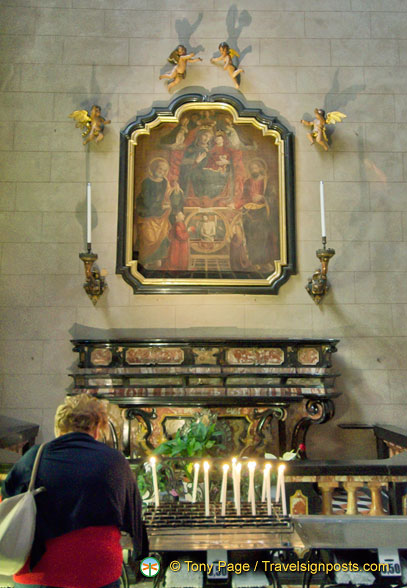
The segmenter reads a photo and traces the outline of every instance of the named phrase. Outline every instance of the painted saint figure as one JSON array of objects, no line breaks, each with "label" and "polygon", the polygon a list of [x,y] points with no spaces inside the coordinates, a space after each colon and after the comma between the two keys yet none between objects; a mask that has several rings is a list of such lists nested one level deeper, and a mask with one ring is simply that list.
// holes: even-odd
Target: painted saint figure
[{"label": "painted saint figure", "polygon": [[239,85],[238,76],[245,71],[241,68],[237,68],[233,63],[233,57],[239,57],[239,54],[234,50],[230,48],[226,42],[220,43],[218,48],[220,52],[220,56],[215,58],[211,58],[210,63],[215,64],[218,62],[223,62],[224,68],[228,73],[232,80],[236,89],[239,89],[240,83]]},{"label": "painted saint figure", "polygon": [[170,73],[160,75],[158,79],[166,79],[173,80],[168,83],[167,89],[169,91],[183,79],[186,77],[187,64],[188,62],[192,63],[203,60],[199,57],[195,57],[195,53],[192,52],[188,54],[185,45],[178,45],[176,49],[171,53],[168,59],[169,62],[175,64],[174,67]]},{"label": "painted saint figure", "polygon": [[276,201],[272,200],[267,180],[266,168],[264,162],[258,159],[253,159],[249,165],[249,171],[250,177],[244,182],[243,198],[245,203],[242,208],[243,224],[248,256],[250,263],[257,269],[263,269],[271,263],[273,259],[273,245],[275,240],[274,229],[271,219],[278,218],[278,211],[272,209],[276,208]]},{"label": "painted saint figure", "polygon": [[170,213],[176,214],[174,208],[182,206],[178,183],[171,187],[167,179],[169,167],[168,163],[164,158],[158,157],[149,162],[149,176],[143,180],[140,193],[136,199],[136,224],[138,259],[141,264],[149,269],[157,269],[161,267],[163,259],[167,256],[169,245],[168,236],[171,228],[170,219]]}]

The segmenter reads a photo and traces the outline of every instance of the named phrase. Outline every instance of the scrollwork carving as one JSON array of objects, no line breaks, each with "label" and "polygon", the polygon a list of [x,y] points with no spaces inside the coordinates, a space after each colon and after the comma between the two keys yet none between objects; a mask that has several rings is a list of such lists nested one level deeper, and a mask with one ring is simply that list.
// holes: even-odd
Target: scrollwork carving
[{"label": "scrollwork carving", "polygon": [[123,435],[123,452],[127,457],[131,457],[131,421],[139,417],[145,425],[147,429],[144,438],[146,444],[150,449],[154,449],[154,447],[150,441],[149,438],[152,433],[152,427],[151,420],[156,419],[157,417],[156,411],[153,407],[151,410],[146,410],[136,407],[129,407],[124,412]]},{"label": "scrollwork carving", "polygon": [[305,405],[305,416],[298,421],[294,427],[292,435],[291,448],[296,450],[302,442],[305,446],[306,435],[311,424],[321,424],[331,419],[334,415],[335,407],[331,399],[309,399]]}]

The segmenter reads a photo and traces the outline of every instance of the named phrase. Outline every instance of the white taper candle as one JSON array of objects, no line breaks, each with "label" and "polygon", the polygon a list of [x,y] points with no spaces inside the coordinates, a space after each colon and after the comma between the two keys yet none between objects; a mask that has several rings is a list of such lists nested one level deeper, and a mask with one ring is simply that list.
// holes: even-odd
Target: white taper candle
[{"label": "white taper candle", "polygon": [[223,474],[221,492],[221,516],[225,516],[226,512],[226,507],[227,485],[227,478],[228,474],[229,466],[228,464],[224,464],[223,467]]},{"label": "white taper candle", "polygon": [[150,461],[150,462],[152,470],[153,484],[154,493],[155,507],[157,508],[160,506],[159,497],[158,485],[156,467],[156,458],[151,456]]},{"label": "white taper candle", "polygon": [[265,488],[265,492],[267,504],[267,512],[268,516],[271,516],[271,493],[270,480],[271,464],[266,464],[264,472]]},{"label": "white taper candle", "polygon": [[286,516],[287,514],[286,491],[285,493],[285,466],[283,465],[279,467],[282,469],[281,485],[280,486],[281,492],[282,512],[283,516]]},{"label": "white taper candle", "polygon": [[200,465],[197,461],[194,465],[194,474],[193,485],[192,498],[192,502],[194,503],[196,502],[197,492],[198,479],[199,473]]},{"label": "white taper candle", "polygon": [[325,213],[324,192],[324,182],[320,180],[320,203],[321,217],[321,221],[322,237],[326,237]]},{"label": "white taper candle", "polygon": [[281,472],[280,468],[282,464],[278,467],[277,481],[275,499],[275,501],[278,502],[280,498],[281,484]]},{"label": "white taper candle", "polygon": [[238,463],[235,468],[236,484],[236,512],[237,516],[241,516],[241,506],[240,489],[241,465],[242,464]]},{"label": "white taper candle", "polygon": [[233,492],[235,507],[237,510],[237,489],[236,470],[236,466],[237,460],[234,456],[232,459],[232,478],[233,488]]},{"label": "white taper candle", "polygon": [[263,480],[262,487],[261,502],[265,502],[266,500],[266,469],[267,465],[269,466],[270,464],[266,464],[266,465],[263,471]]},{"label": "white taper candle", "polygon": [[91,184],[89,181],[87,184],[86,196],[87,204],[87,244],[89,249],[91,249],[91,224],[92,226],[91,217],[92,217],[91,210]]},{"label": "white taper candle", "polygon": [[251,504],[252,516],[256,515],[255,495],[254,484],[254,475],[256,466],[256,462],[252,461],[248,463],[249,473],[249,491],[248,496],[249,494]]},{"label": "white taper candle", "polygon": [[285,490],[285,477],[284,479],[285,465],[281,463],[278,467],[278,476],[277,483],[276,498],[276,502],[278,502],[280,497],[281,492],[282,514],[287,516],[287,510]]},{"label": "white taper candle", "polygon": [[205,501],[205,516],[209,518],[209,470],[210,466],[208,462],[206,460],[203,465],[204,469],[204,479]]}]

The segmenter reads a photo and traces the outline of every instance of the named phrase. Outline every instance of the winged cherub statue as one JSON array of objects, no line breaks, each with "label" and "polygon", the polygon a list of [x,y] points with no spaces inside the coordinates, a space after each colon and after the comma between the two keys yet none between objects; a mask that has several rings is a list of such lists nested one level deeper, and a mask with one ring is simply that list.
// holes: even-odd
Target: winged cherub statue
[{"label": "winged cherub statue", "polygon": [[220,52],[220,56],[215,58],[211,58],[210,61],[212,64],[216,64],[218,62],[223,62],[223,69],[228,73],[232,80],[236,89],[239,89],[240,83],[238,76],[242,73],[245,73],[243,69],[235,66],[233,62],[233,58],[238,58],[241,56],[225,42],[221,42],[218,47]]},{"label": "winged cherub statue", "polygon": [[106,120],[101,114],[101,107],[97,105],[93,105],[89,113],[85,110],[76,110],[68,116],[76,121],[76,127],[84,129],[81,136],[85,138],[83,142],[84,145],[93,140],[97,143],[101,141],[104,137],[103,131],[105,124],[110,124],[111,120]]},{"label": "winged cherub statue", "polygon": [[326,114],[324,110],[322,109],[315,108],[314,112],[317,117],[312,121],[307,121],[302,118],[300,122],[306,126],[312,127],[312,130],[306,134],[312,146],[315,141],[322,146],[326,152],[328,149],[328,140],[325,129],[326,125],[342,122],[342,118],[346,118],[346,115],[338,111],[333,111]]},{"label": "winged cherub statue", "polygon": [[188,62],[193,63],[200,61],[204,61],[199,57],[195,57],[195,53],[192,52],[188,54],[185,45],[178,45],[174,51],[172,51],[167,61],[175,66],[173,68],[169,73],[160,75],[158,79],[169,79],[170,81],[167,86],[168,92],[176,85],[180,83],[186,76]]}]

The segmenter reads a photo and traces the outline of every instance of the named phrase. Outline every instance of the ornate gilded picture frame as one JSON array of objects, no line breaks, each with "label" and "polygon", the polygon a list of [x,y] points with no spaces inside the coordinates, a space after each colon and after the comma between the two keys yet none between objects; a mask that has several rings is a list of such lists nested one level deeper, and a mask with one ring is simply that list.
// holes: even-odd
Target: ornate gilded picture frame
[{"label": "ornate gilded picture frame", "polygon": [[166,108],[153,108],[148,115],[138,117],[121,132],[118,231],[117,270],[137,293],[230,293],[277,294],[280,287],[295,271],[294,166],[293,134],[274,117],[266,116],[261,110],[246,108],[238,99],[223,95],[204,96],[197,94],[188,94],[176,99]]}]

